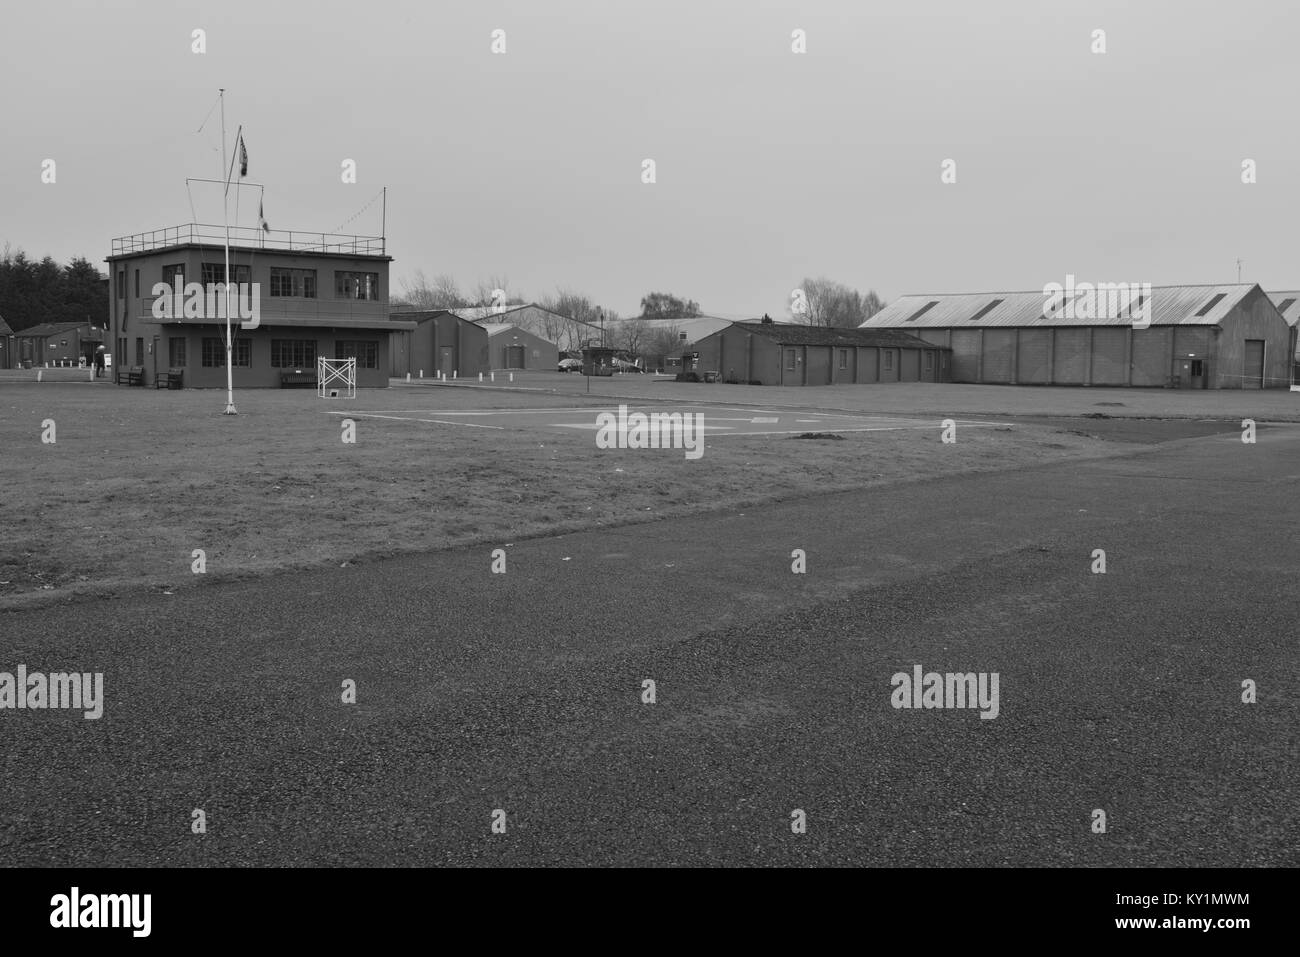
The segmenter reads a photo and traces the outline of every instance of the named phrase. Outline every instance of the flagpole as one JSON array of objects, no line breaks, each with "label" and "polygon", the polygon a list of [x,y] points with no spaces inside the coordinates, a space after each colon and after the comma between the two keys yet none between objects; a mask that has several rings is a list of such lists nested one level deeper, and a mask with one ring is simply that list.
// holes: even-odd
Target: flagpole
[{"label": "flagpole", "polygon": [[[223,194],[223,220],[225,235],[224,294],[226,326],[226,343],[228,402],[223,414],[230,415],[238,414],[233,399],[233,373],[232,362],[233,342],[231,329],[230,292],[230,258],[228,212],[228,196],[230,173],[228,169]],[[224,109],[224,87],[219,90],[221,103],[222,147],[222,166],[226,167]]]}]

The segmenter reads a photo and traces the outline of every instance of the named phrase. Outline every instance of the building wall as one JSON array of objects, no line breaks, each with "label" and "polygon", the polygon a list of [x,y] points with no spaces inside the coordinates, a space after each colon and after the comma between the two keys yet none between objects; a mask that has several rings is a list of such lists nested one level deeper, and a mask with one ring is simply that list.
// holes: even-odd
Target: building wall
[{"label": "building wall", "polygon": [[[1225,317],[1221,327],[1184,325],[1135,329],[1130,326],[992,328],[984,329],[917,329],[920,339],[951,347],[951,381],[980,383],[1166,387],[1176,375],[1182,388],[1243,388],[1248,339],[1264,341],[1266,387],[1286,387],[1289,382],[1289,357],[1293,351],[1292,333],[1261,291],[1255,291]],[[1191,382],[1192,360],[1202,361],[1203,374],[1200,387]]]},{"label": "building wall", "polygon": [[[412,332],[399,332],[392,334],[390,349],[390,366],[394,376],[403,377],[409,373],[414,378],[433,378],[442,370],[449,379],[454,375],[467,377],[490,371],[488,333],[483,327],[451,314],[411,319],[419,324]],[[395,318],[408,319],[400,314]]]},{"label": "building wall", "polygon": [[[692,349],[700,353],[699,370],[718,370],[723,380],[758,381],[765,385],[840,385],[885,382],[947,381],[948,364],[941,350],[828,345],[782,345],[760,334],[730,327],[699,340]],[[839,369],[841,349],[847,350],[847,369]],[[788,356],[793,353],[794,369],[789,368]]]},{"label": "building wall", "polygon": [[555,370],[559,360],[559,351],[557,345],[522,329],[512,328],[490,335],[488,339],[489,351],[489,369],[504,370],[522,367],[512,364],[510,352],[513,345],[523,347],[523,368],[530,370]]},{"label": "building wall", "polygon": [[[376,369],[357,367],[357,388],[387,388],[389,378],[389,332],[378,330],[336,330],[320,328],[263,327],[245,331],[235,327],[235,340],[250,340],[251,362],[250,367],[234,366],[232,378],[234,388],[281,387],[280,374],[295,370],[272,366],[272,339],[310,340],[314,342],[316,357],[335,358],[338,340],[376,342]],[[183,386],[187,388],[225,388],[227,380],[224,362],[224,325],[200,326],[184,326],[161,323],[152,325],[152,332],[145,336],[145,385],[153,386],[157,374],[173,368],[172,340],[184,342]],[[202,345],[205,338],[222,339],[217,366],[204,367]],[[128,361],[119,364],[115,356],[114,369],[135,366],[135,336],[128,337]],[[303,371],[316,372],[315,363]]]},{"label": "building wall", "polygon": [[1234,389],[1253,386],[1245,380],[1246,340],[1262,340],[1264,344],[1264,366],[1265,388],[1288,387],[1290,379],[1291,330],[1276,312],[1265,293],[1256,289],[1225,317],[1221,324],[1223,331],[1219,336],[1210,370],[1211,387]]}]

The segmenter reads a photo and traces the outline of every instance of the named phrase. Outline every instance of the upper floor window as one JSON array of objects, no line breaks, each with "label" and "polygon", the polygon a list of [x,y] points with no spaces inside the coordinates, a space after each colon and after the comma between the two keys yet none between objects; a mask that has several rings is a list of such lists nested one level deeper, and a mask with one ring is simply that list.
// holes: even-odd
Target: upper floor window
[{"label": "upper floor window", "polygon": [[316,271],[311,269],[283,268],[272,267],[270,279],[270,297],[287,297],[316,298]]},{"label": "upper floor window", "polygon": [[379,299],[378,280],[379,274],[374,272],[335,271],[335,294],[338,299],[351,299],[375,301]]},{"label": "upper floor window", "polygon": [[[224,262],[220,263],[210,263],[204,262],[202,266],[202,283],[205,288],[209,285],[223,283],[226,275]],[[232,264],[231,269],[231,274],[235,283],[251,283],[251,270],[248,265]]]},{"label": "upper floor window", "polygon": [[177,283],[183,287],[185,280],[185,265],[181,263],[170,265],[164,265],[162,268],[162,282],[170,284]]}]

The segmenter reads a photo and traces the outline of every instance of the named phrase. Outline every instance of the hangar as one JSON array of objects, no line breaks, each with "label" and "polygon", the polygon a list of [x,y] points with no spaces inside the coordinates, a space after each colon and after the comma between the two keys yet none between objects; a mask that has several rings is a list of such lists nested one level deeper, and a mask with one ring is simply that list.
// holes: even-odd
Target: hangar
[{"label": "hangar", "polygon": [[1140,297],[1129,307],[1102,318],[1082,317],[1058,296],[1053,301],[1041,291],[902,296],[862,324],[861,330],[904,331],[951,350],[951,382],[980,383],[1227,389],[1285,388],[1289,384],[1294,347],[1292,332],[1269,296],[1256,284],[1151,286],[1149,303]]},{"label": "hangar", "polygon": [[933,343],[901,331],[823,327],[767,321],[733,322],[695,342],[694,350],[698,352],[697,370],[717,371],[722,381],[769,385],[806,386],[919,381],[948,382],[948,350],[945,345]]}]

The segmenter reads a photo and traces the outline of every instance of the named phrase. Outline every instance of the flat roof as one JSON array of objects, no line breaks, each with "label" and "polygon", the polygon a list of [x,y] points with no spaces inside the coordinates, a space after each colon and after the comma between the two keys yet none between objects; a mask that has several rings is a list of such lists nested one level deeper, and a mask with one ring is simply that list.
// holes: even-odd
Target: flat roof
[{"label": "flat roof", "polygon": [[[258,327],[320,328],[359,329],[381,331],[410,331],[417,328],[417,323],[379,318],[372,319],[303,317],[291,316],[262,317]],[[138,318],[142,322],[155,325],[172,325],[193,327],[210,326],[225,326],[225,319],[203,318],[157,319],[151,316]],[[236,325],[241,321],[232,317],[231,324]]]},{"label": "flat roof", "polygon": [[[379,237],[295,230],[264,230],[253,227],[232,227],[228,228],[231,248],[259,252],[294,252],[391,259],[386,253],[386,239]],[[225,248],[227,230],[223,225],[188,223],[113,238],[109,260],[183,246],[213,246]]]}]

